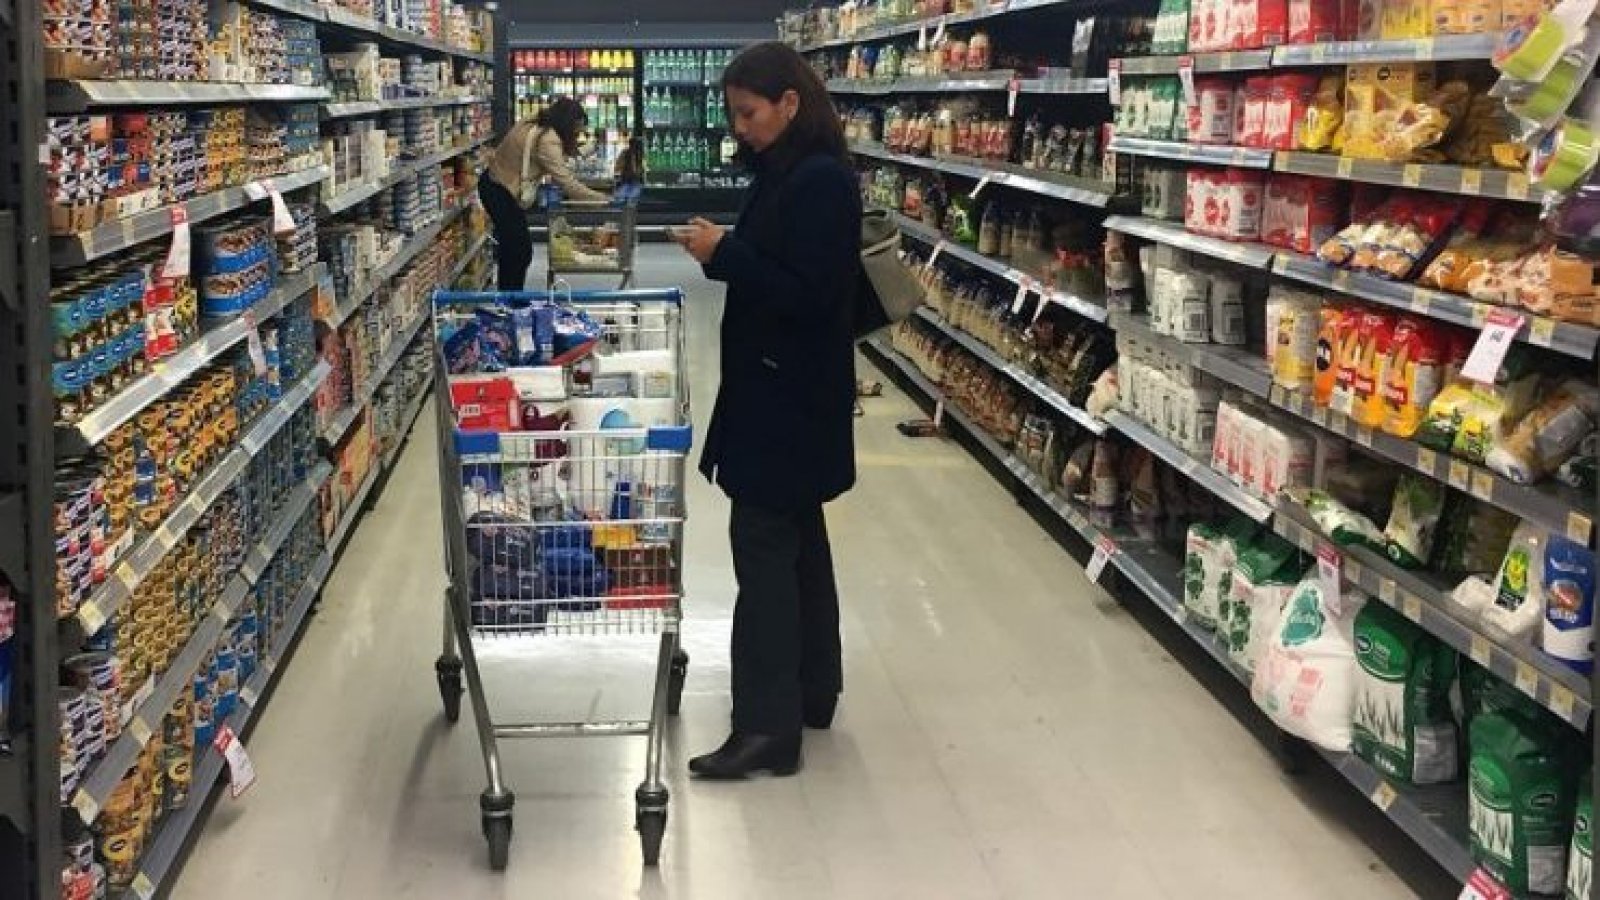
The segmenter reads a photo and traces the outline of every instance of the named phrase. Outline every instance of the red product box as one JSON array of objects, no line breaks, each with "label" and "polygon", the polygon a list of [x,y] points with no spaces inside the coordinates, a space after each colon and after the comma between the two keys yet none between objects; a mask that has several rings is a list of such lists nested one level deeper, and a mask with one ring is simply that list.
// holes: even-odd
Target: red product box
[{"label": "red product box", "polygon": [[1220,145],[1230,144],[1234,136],[1236,95],[1232,84],[1227,78],[1213,77],[1195,77],[1196,105],[1187,109],[1187,138],[1190,143]]},{"label": "red product box", "polygon": [[1345,204],[1343,185],[1309,176],[1274,174],[1268,179],[1262,205],[1260,234],[1261,242],[1309,255],[1341,228],[1341,213]]},{"label": "red product box", "polygon": [[1268,81],[1266,96],[1263,102],[1263,126],[1258,143],[1249,145],[1268,149],[1283,150],[1295,149],[1296,124],[1303,121],[1315,97],[1319,84],[1318,78],[1315,74],[1291,73],[1272,76]]},{"label": "red product box", "polygon": [[1288,0],[1287,7],[1288,26],[1287,39],[1290,44],[1306,44],[1350,40],[1354,35],[1358,14],[1358,4],[1352,0]]},{"label": "red product box", "polygon": [[1238,50],[1271,47],[1283,44],[1287,41],[1288,25],[1287,0],[1229,0],[1227,24],[1228,48]]},{"label": "red product box", "polygon": [[520,428],[520,401],[514,383],[504,376],[452,376],[450,386],[451,398],[456,411],[457,426],[464,432],[510,432]]},{"label": "red product box", "polygon": [[1240,87],[1239,111],[1240,119],[1236,132],[1236,143],[1241,146],[1252,147],[1264,147],[1265,138],[1267,107],[1271,93],[1272,76],[1251,76]]}]

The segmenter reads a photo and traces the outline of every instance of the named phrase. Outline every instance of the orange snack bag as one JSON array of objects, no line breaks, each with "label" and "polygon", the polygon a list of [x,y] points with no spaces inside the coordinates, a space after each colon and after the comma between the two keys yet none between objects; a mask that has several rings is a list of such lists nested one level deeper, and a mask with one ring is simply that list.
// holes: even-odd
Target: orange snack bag
[{"label": "orange snack bag", "polygon": [[1371,428],[1381,427],[1385,417],[1383,391],[1395,330],[1395,319],[1385,313],[1370,311],[1363,314],[1360,329],[1353,385],[1351,417],[1359,424]]},{"label": "orange snack bag", "polygon": [[1320,407],[1329,406],[1338,376],[1338,351],[1344,331],[1355,324],[1352,320],[1359,318],[1340,306],[1329,304],[1322,306],[1317,346],[1316,367],[1313,384],[1313,402]]}]

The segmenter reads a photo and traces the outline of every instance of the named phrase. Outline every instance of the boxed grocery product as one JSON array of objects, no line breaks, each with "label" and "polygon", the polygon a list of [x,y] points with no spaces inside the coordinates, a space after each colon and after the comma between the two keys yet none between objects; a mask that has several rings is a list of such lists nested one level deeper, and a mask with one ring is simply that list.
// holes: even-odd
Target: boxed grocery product
[{"label": "boxed grocery product", "polygon": [[[1436,82],[1434,65],[1425,63],[1350,64],[1346,74],[1344,119],[1346,132],[1345,155],[1357,158],[1390,159],[1393,155],[1386,151],[1389,142],[1393,141],[1402,121],[1402,116],[1430,95]],[[1408,154],[1392,161],[1405,161]]]},{"label": "boxed grocery product", "polygon": [[1287,0],[1229,0],[1227,29],[1228,35],[1227,46],[1220,49],[1252,49],[1278,46],[1286,42],[1288,27]]},{"label": "boxed grocery product", "polygon": [[1347,40],[1354,32],[1357,10],[1355,0],[1287,0],[1287,41],[1291,44],[1306,44]]},{"label": "boxed grocery product", "polygon": [[1309,254],[1338,231],[1347,193],[1343,186],[1311,177],[1274,173],[1267,179],[1262,206],[1260,240],[1264,243],[1286,248],[1302,254]]},{"label": "boxed grocery product", "polygon": [[1405,40],[1429,36],[1432,32],[1434,21],[1434,5],[1438,6],[1442,14],[1452,5],[1459,5],[1461,0],[1395,0],[1383,0],[1381,21],[1379,30],[1381,38],[1387,40]]},{"label": "boxed grocery product", "polygon": [[1197,233],[1233,240],[1255,240],[1260,236],[1262,202],[1265,183],[1265,173],[1243,170],[1196,170],[1189,171],[1185,201],[1185,224],[1188,229]]},{"label": "boxed grocery product", "polygon": [[1206,144],[1229,144],[1234,141],[1235,121],[1235,90],[1230,79],[1219,77],[1196,77],[1195,82],[1196,105],[1187,107],[1187,138],[1191,143]]}]

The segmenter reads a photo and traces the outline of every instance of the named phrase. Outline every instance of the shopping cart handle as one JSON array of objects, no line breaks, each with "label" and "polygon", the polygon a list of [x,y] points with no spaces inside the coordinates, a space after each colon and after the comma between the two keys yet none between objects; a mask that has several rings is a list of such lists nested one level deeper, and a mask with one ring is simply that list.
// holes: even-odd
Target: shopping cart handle
[{"label": "shopping cart handle", "polygon": [[436,308],[467,307],[495,303],[506,305],[563,302],[570,302],[577,305],[628,302],[668,302],[681,307],[685,294],[680,287],[665,288],[645,288],[621,290],[537,291],[488,291],[482,292],[436,291],[433,295],[433,304]]}]

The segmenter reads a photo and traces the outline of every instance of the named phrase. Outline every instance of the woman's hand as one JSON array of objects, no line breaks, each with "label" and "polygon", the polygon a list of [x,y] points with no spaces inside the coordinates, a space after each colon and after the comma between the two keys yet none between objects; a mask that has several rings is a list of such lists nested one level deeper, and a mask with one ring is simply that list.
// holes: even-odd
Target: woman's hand
[{"label": "woman's hand", "polygon": [[709,263],[725,234],[725,229],[702,218],[696,217],[686,226],[671,231],[675,240],[682,245],[695,260],[703,265]]}]

